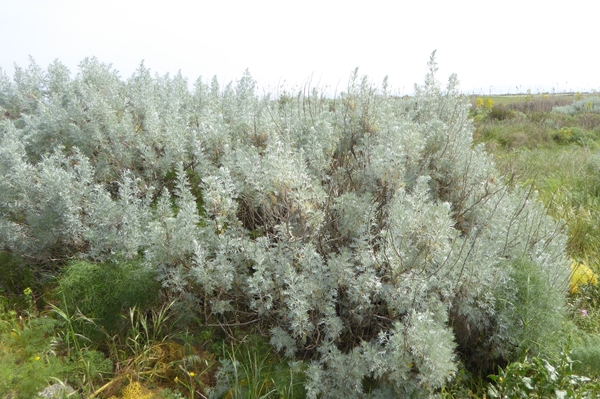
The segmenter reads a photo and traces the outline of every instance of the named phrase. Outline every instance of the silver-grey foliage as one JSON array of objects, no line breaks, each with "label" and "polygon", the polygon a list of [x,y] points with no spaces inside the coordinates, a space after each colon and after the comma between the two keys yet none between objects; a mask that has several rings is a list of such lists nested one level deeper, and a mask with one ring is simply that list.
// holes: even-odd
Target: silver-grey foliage
[{"label": "silver-grey foliage", "polygon": [[555,112],[570,115],[575,115],[587,113],[591,113],[600,114],[600,97],[595,96],[582,99],[576,101],[571,104],[563,106],[558,106],[553,108],[553,112]]},{"label": "silver-grey foliage", "polygon": [[[487,364],[508,359],[539,344],[560,313],[568,274],[561,227],[545,214],[533,191],[506,187],[484,148],[473,144],[468,102],[459,95],[455,76],[444,89],[435,80],[436,65],[432,58],[426,80],[411,99],[399,99],[353,74],[347,91],[330,100],[314,88],[273,98],[256,96],[255,83],[247,72],[238,82],[221,89],[215,79],[208,86],[199,79],[191,92],[182,76],[152,77],[144,65],[125,82],[110,67],[90,58],[84,61],[74,79],[58,61],[44,71],[32,63],[29,69],[18,69],[13,81],[0,75],[0,246],[34,260],[42,267],[53,261],[81,257],[97,260],[142,257],[148,266],[157,269],[166,293],[184,298],[204,321],[239,324],[257,322],[270,333],[273,346],[289,356],[309,356],[307,388],[309,398],[363,397],[369,385],[372,397],[432,395],[452,377],[458,362]],[[543,301],[528,296],[533,283]]]}]

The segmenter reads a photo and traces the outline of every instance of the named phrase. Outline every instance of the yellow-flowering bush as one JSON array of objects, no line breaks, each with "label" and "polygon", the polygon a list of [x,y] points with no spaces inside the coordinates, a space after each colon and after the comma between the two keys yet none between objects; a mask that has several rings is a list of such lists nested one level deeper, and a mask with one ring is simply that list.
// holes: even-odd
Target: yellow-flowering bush
[{"label": "yellow-flowering bush", "polygon": [[575,294],[579,291],[579,287],[583,285],[590,284],[596,286],[598,283],[598,275],[594,273],[592,269],[583,263],[573,262],[571,266],[571,272],[569,285],[571,293]]}]

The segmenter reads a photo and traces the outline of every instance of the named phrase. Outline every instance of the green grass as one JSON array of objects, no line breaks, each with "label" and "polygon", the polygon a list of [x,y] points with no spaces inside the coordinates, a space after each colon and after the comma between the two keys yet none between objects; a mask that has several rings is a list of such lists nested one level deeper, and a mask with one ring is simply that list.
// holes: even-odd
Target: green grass
[{"label": "green grass", "polygon": [[218,383],[218,390],[224,398],[238,399],[275,398],[301,399],[306,397],[302,378],[303,362],[289,362],[274,353],[267,341],[257,336],[247,336],[242,341],[223,348],[222,356],[223,360],[223,367],[220,373]]},{"label": "green grass", "polygon": [[496,106],[508,105],[509,104],[521,105],[524,103],[543,100],[548,101],[557,101],[563,103],[571,103],[577,100],[596,95],[592,93],[534,93],[519,93],[521,94],[483,95],[473,95],[469,96],[473,104],[477,98],[490,99],[493,101]]},{"label": "green grass", "polygon": [[[480,121],[477,125],[474,137],[475,141],[485,143],[488,150],[493,154],[498,168],[516,184],[523,185],[532,185],[538,191],[540,200],[544,202],[550,215],[558,219],[564,220],[568,229],[568,253],[573,259],[582,260],[600,272],[600,126],[594,126],[590,129],[589,121],[599,116],[595,114],[568,116],[532,110],[516,118],[508,120],[497,120],[490,118]],[[523,108],[522,103],[514,102],[513,109]]]},{"label": "green grass", "polygon": [[516,184],[525,185],[532,184],[539,194],[539,199],[544,202],[552,216],[565,221],[568,229],[568,252],[572,258],[585,260],[593,265],[599,265],[600,242],[600,153],[595,148],[575,144],[566,146],[544,143],[535,148],[522,147],[515,149],[507,149],[496,146],[487,146],[495,149],[495,161],[505,176],[512,176]]},{"label": "green grass", "polygon": [[[81,398],[129,398],[133,391],[144,392],[143,398],[206,398],[210,388],[219,390],[223,398],[304,398],[302,361],[290,363],[275,352],[263,337],[248,330],[234,331],[230,341],[217,329],[175,330],[177,313],[171,303],[145,310],[136,306],[120,311],[124,333],[112,335],[78,310],[72,312],[61,304],[48,304],[48,310],[33,311],[33,295],[29,289],[21,296],[10,301],[0,296],[0,398],[31,398],[48,386],[57,383],[68,384],[77,390]],[[97,332],[86,336],[91,331]]]},{"label": "green grass", "polygon": [[2,303],[0,307],[0,398],[31,398],[50,384],[58,383],[66,383],[82,387],[91,387],[102,379],[103,374],[112,371],[112,363],[100,353],[83,347],[77,353],[65,351],[64,341],[60,340],[61,322],[47,314],[36,315],[18,312],[11,309],[5,298],[0,298]]}]

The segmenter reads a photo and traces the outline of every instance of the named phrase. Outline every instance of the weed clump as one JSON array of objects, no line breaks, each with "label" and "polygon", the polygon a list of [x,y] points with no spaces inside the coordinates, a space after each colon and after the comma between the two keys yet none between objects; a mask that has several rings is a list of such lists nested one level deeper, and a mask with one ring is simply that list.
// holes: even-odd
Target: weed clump
[{"label": "weed clump", "polygon": [[92,319],[111,336],[120,331],[123,326],[123,316],[128,309],[136,307],[144,309],[154,306],[158,303],[160,285],[156,280],[156,272],[148,268],[138,261],[95,263],[84,261],[76,261],[67,265],[58,280],[58,290],[55,295],[65,308],[72,314],[79,312]]}]

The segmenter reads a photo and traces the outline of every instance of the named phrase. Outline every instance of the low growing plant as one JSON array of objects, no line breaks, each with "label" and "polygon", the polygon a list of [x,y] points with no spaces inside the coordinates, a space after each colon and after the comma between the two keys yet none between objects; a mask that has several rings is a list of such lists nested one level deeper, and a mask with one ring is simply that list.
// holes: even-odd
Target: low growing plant
[{"label": "low growing plant", "polygon": [[[596,319],[591,323],[595,323],[595,327],[588,330],[583,330],[586,326],[581,326],[582,332],[580,337],[569,356],[573,359],[573,369],[575,373],[592,378],[596,382],[600,382],[600,337],[599,332],[600,328],[600,316],[597,308],[594,315],[590,314],[589,317]],[[589,316],[580,316],[582,319]]]},{"label": "low growing plant", "polygon": [[21,315],[7,306],[7,301],[0,297],[0,397],[26,399],[30,399],[58,378],[65,378],[68,374],[69,364],[59,357],[55,351],[53,343],[53,337],[58,323],[52,318]]},{"label": "low growing plant", "polygon": [[512,363],[504,369],[500,369],[498,375],[489,376],[495,382],[489,386],[489,393],[492,398],[506,399],[519,398],[591,399],[600,396],[600,384],[592,382],[590,378],[573,374],[573,362],[568,354],[564,353],[555,361],[537,357],[528,358],[521,362]]},{"label": "low growing plant", "polygon": [[66,362],[68,371],[68,382],[77,386],[87,393],[94,392],[97,385],[102,383],[105,378],[113,374],[113,362],[109,359],[101,352],[95,349],[96,345],[86,336],[76,331],[78,326],[84,330],[91,331],[84,327],[88,326],[97,331],[98,327],[93,320],[85,316],[78,311],[72,314],[67,310],[63,310],[54,305],[50,305],[53,313],[56,317],[59,327],[54,333],[53,345],[57,353]]},{"label": "low growing plant", "polygon": [[[123,315],[131,308],[138,307],[144,309],[157,304],[158,300],[159,285],[156,279],[156,272],[148,268],[139,261],[96,263],[83,261],[69,263],[58,280],[58,291],[56,295],[61,302],[61,306],[71,314],[80,313],[91,319],[110,336],[120,332],[123,327]],[[77,331],[86,336],[91,336],[93,324],[88,323],[81,326],[85,330]],[[100,333],[98,339],[102,339],[105,333]]]},{"label": "low growing plant", "polygon": [[289,362],[283,361],[264,344],[254,340],[254,344],[247,342],[237,346],[231,346],[228,350],[224,350],[224,356],[221,360],[221,366],[216,375],[217,379],[215,387],[210,390],[210,398],[248,399],[253,398],[286,398],[293,399],[306,397],[306,392],[302,385],[303,379],[303,362]]}]

